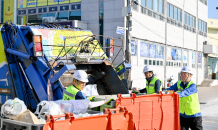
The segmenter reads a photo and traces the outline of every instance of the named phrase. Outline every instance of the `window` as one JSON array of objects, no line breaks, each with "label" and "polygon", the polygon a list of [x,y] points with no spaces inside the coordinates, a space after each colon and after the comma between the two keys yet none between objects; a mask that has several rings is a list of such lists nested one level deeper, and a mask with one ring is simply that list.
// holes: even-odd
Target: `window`
[{"label": "window", "polygon": [[146,7],[146,0],[141,0],[141,5],[145,7]]},{"label": "window", "polygon": [[181,9],[178,9],[178,21],[182,22],[181,17],[182,13]]},{"label": "window", "polygon": [[144,61],[144,65],[147,65],[148,64],[146,58]]},{"label": "window", "polygon": [[201,2],[206,5],[207,5],[207,0],[198,0]]},{"label": "window", "polygon": [[178,11],[178,8],[176,7],[174,7],[174,19],[177,20],[178,20],[178,13],[177,15]]},{"label": "window", "polygon": [[147,0],[147,4],[146,2],[147,8],[152,9],[152,0]]},{"label": "window", "polygon": [[187,30],[188,29],[190,28],[191,31],[193,29],[191,28],[196,28],[196,24],[195,21],[196,23],[196,18],[192,15],[186,12],[184,12],[184,24],[188,26]]},{"label": "window", "polygon": [[167,3],[167,16],[170,17],[170,5],[171,4]]},{"label": "window", "polygon": [[174,13],[172,12],[174,12],[174,8],[173,5],[170,5],[170,16],[173,20],[174,16],[173,18]]},{"label": "window", "polygon": [[153,65],[156,65],[156,61],[154,59],[153,61]]},{"label": "window", "polygon": [[[181,16],[182,14],[182,10],[177,7],[172,5],[169,3],[167,3],[167,16],[171,18],[172,19],[174,19],[180,22],[182,22]],[[175,25],[177,25],[176,23]]]},{"label": "window", "polygon": [[159,0],[159,5],[158,3],[159,9],[159,13],[164,14],[163,8],[164,2],[163,0]]},{"label": "window", "polygon": [[160,66],[163,66],[163,61],[160,61]]},{"label": "window", "polygon": [[199,32],[202,32],[207,33],[207,23],[199,19],[198,18],[198,22],[199,26],[198,24],[199,33],[202,34],[204,34]]},{"label": "window", "polygon": [[159,62],[161,61],[157,61],[157,66],[161,65],[160,64]]},{"label": "window", "polygon": [[152,60],[149,60],[149,65],[152,65]]}]

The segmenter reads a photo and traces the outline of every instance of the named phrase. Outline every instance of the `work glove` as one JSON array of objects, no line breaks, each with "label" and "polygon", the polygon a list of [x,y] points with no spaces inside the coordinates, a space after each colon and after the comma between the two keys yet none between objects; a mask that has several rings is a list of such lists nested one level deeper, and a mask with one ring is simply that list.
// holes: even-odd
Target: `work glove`
[{"label": "work glove", "polygon": [[90,101],[94,101],[95,97],[96,96],[91,96],[90,99]]},{"label": "work glove", "polygon": [[115,101],[115,100],[111,98],[109,99],[104,100],[105,102],[105,104],[107,104],[111,102],[111,101]]},{"label": "work glove", "polygon": [[141,93],[137,90],[131,92],[137,94],[139,93]]}]

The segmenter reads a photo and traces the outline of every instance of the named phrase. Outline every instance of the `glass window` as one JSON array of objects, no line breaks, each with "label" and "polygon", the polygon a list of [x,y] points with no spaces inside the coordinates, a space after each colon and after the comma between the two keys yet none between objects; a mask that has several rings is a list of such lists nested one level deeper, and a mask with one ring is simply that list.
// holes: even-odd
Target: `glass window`
[{"label": "glass window", "polygon": [[147,0],[147,5],[146,3],[147,7],[147,8],[152,9],[152,0]]},{"label": "glass window", "polygon": [[153,65],[156,65],[156,61],[154,59],[153,61]]},{"label": "glass window", "polygon": [[199,20],[199,30],[201,30],[201,20]]},{"label": "glass window", "polygon": [[152,65],[152,60],[149,60],[149,65]]},{"label": "glass window", "polygon": [[205,32],[207,32],[207,23],[205,23]]},{"label": "glass window", "polygon": [[146,0],[141,0],[141,5],[145,7],[146,7]]},{"label": "glass window", "polygon": [[81,20],[81,11],[70,11],[69,14],[69,20]]},{"label": "glass window", "polygon": [[167,16],[170,17],[170,5],[171,4],[167,3]]},{"label": "glass window", "polygon": [[174,14],[174,9],[173,5],[170,5],[170,17],[173,18],[175,17],[173,16]]},{"label": "glass window", "polygon": [[159,0],[159,13],[164,14],[163,7],[164,3],[163,0]]},{"label": "glass window", "polygon": [[174,7],[174,19],[177,20],[178,20],[178,14],[177,16],[178,10],[178,8],[176,7]]},{"label": "glass window", "polygon": [[186,19],[186,12],[184,12],[184,24],[187,24]]},{"label": "glass window", "polygon": [[157,12],[158,12],[158,0],[153,0],[153,10]]},{"label": "glass window", "polygon": [[190,25],[192,28],[193,24],[192,26],[193,22],[193,18],[191,14],[190,16]]},{"label": "glass window", "polygon": [[189,17],[190,17],[188,13],[186,13],[186,21],[187,19],[186,24],[189,25],[190,25],[190,21]]},{"label": "glass window", "polygon": [[195,29],[196,27],[196,22],[195,24],[196,20],[195,22],[196,18],[194,16],[193,19],[193,24],[192,24]]},{"label": "glass window", "polygon": [[157,65],[159,66],[159,61],[157,61]]},{"label": "glass window", "polygon": [[179,10],[178,8],[178,21],[182,22],[181,17],[181,13],[182,13],[180,8]]},{"label": "glass window", "polygon": [[103,2],[100,2],[100,8],[103,8]]},{"label": "glass window", "polygon": [[163,66],[163,61],[160,61],[160,66]]},{"label": "glass window", "polygon": [[144,65],[147,65],[147,60],[145,58],[144,63]]}]

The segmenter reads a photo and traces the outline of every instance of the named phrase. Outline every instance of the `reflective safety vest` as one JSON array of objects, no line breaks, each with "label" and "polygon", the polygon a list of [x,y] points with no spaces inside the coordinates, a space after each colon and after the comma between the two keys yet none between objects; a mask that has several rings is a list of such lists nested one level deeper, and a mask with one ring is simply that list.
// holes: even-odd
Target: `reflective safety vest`
[{"label": "reflective safety vest", "polygon": [[65,92],[64,90],[63,99],[64,100],[75,100],[75,98],[77,94],[80,90],[79,90],[72,85],[73,86],[69,86],[66,90]]},{"label": "reflective safety vest", "polygon": [[[185,113],[187,115],[192,115],[196,114],[200,112],[200,106],[198,98],[198,93],[195,93],[186,97],[180,97],[179,100],[180,113],[183,114]],[[177,84],[177,92],[180,92],[184,90],[180,85],[182,82],[183,81],[178,81]],[[193,81],[191,80],[188,84],[185,89],[189,88],[192,83],[193,85]],[[196,86],[197,87],[197,91],[198,91],[198,87]]]},{"label": "reflective safety vest", "polygon": [[153,78],[150,82],[149,84],[147,80],[146,79],[146,84],[147,94],[151,94],[155,93],[155,82],[158,80],[160,81],[161,85],[160,86],[160,90],[158,91],[162,91],[162,85],[161,80],[158,79],[159,78],[154,77]]}]

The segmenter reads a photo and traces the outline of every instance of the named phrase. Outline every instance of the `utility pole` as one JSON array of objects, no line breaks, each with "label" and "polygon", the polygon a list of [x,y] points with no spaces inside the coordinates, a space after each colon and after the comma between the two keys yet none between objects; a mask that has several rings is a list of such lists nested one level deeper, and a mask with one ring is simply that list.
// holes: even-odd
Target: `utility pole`
[{"label": "utility pole", "polygon": [[[129,45],[131,40],[130,37],[130,30],[131,18],[132,14],[131,9],[131,1],[129,0],[127,0],[128,15],[126,17],[126,24],[127,28],[126,33],[126,43],[125,58],[126,62],[131,63],[131,59],[130,50],[129,52],[130,48]],[[125,79],[126,79],[130,80],[130,76],[131,74],[130,70],[128,71],[124,74]]]},{"label": "utility pole", "polygon": [[[167,73],[166,69],[167,57],[167,13],[164,13],[164,17],[166,18],[165,21],[165,54],[164,58],[165,56],[164,60],[165,58],[164,69],[164,87],[166,90],[167,82],[167,78],[166,73]],[[167,1],[164,1],[164,10],[168,10],[166,9],[167,5]]]}]

